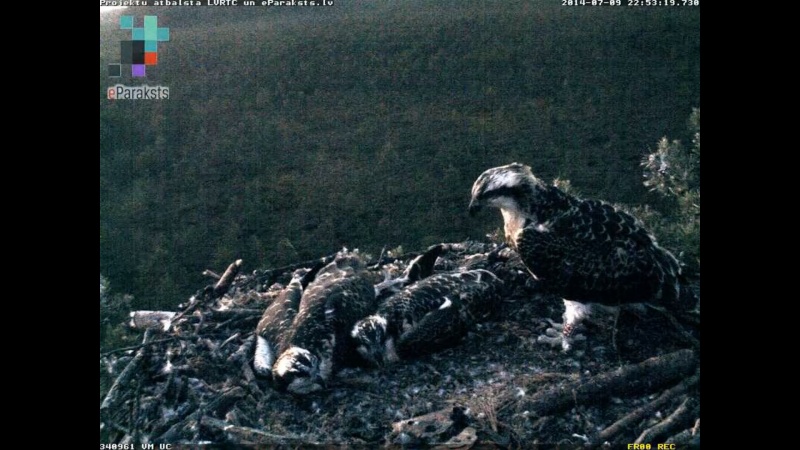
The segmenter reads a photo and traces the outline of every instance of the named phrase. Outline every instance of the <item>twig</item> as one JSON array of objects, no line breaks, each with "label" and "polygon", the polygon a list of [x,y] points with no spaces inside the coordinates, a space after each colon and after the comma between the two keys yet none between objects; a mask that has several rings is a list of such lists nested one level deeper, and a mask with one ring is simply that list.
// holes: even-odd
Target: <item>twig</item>
[{"label": "twig", "polygon": [[238,444],[275,445],[295,445],[299,444],[315,446],[326,445],[335,445],[328,443],[322,443],[306,440],[308,439],[295,435],[279,435],[266,432],[254,428],[232,425],[224,421],[206,416],[203,416],[200,421],[200,425],[223,432],[231,437],[230,440]]},{"label": "twig", "polygon": [[237,332],[231,336],[221,343],[218,348],[221,350],[224,346],[236,339],[240,336],[240,332]]},{"label": "twig", "polygon": [[212,316],[216,319],[227,319],[225,318],[233,319],[245,317],[256,316],[260,317],[264,311],[259,309],[249,308],[234,308],[236,309],[216,310],[211,310]]},{"label": "twig", "polygon": [[[204,302],[205,298],[205,293],[201,296],[196,295],[190,298],[191,303],[188,305],[181,311],[173,317],[172,321],[174,324],[178,324],[179,320],[188,314],[194,311],[198,306]],[[207,286],[207,290],[211,290],[211,286]]]},{"label": "twig", "polygon": [[645,442],[653,442],[681,427],[688,422],[690,423],[693,413],[692,402],[692,398],[687,398],[673,413],[664,420],[642,432],[635,442],[637,444]]},{"label": "twig", "polygon": [[184,426],[184,419],[192,414],[197,410],[197,406],[193,405],[192,407],[186,409],[179,414],[164,423],[153,429],[152,435],[157,437],[153,438],[153,442],[175,442],[179,434],[179,430]]},{"label": "twig", "polygon": [[371,267],[368,268],[373,269],[379,269],[381,265],[380,263],[382,260],[386,250],[386,245],[384,245],[378,258],[376,263]]},{"label": "twig", "polygon": [[621,309],[617,308],[614,313],[614,321],[612,327],[612,344],[615,354],[619,355],[619,352],[617,343],[618,327],[618,323],[620,315],[620,310]]},{"label": "twig", "polygon": [[229,317],[222,322],[218,323],[214,328],[216,330],[224,327],[238,320],[259,320],[264,310],[250,309],[231,309],[233,310],[217,311],[212,311],[212,315],[214,319],[223,319]]},{"label": "twig", "polygon": [[184,337],[177,336],[173,336],[168,338],[157,340],[131,346],[114,349],[100,354],[100,358],[102,358],[115,353],[123,352],[132,350],[136,350],[148,346],[172,341],[175,339],[191,339]]},{"label": "twig", "polygon": [[256,339],[254,333],[250,333],[245,337],[243,342],[236,351],[229,355],[226,361],[229,365],[233,363],[240,360],[244,360],[246,361],[252,350],[252,348]]},{"label": "twig", "polygon": [[221,276],[218,274],[210,270],[207,269],[202,272],[202,275],[207,276],[213,278],[217,280],[221,279]]},{"label": "twig", "polygon": [[248,385],[248,388],[250,383],[254,383],[256,377],[253,371],[250,366],[250,362],[246,361],[242,363],[242,372],[245,379]]},{"label": "twig", "polygon": [[195,329],[192,335],[194,336],[198,336],[201,328],[203,325],[205,321],[205,315],[201,311],[200,315],[200,319],[198,323],[196,324]]},{"label": "twig", "polygon": [[131,436],[133,441],[139,440],[140,433],[138,428],[139,416],[139,412],[141,397],[141,388],[142,386],[141,379],[137,378],[136,383],[136,387],[133,401],[131,404],[131,417],[130,422],[132,430]]},{"label": "twig", "polygon": [[267,282],[269,284],[274,283],[274,279],[285,273],[294,271],[300,268],[305,268],[312,267],[312,272],[317,273],[313,270],[318,269],[334,260],[337,254],[336,252],[319,258],[268,270],[265,271],[257,276],[258,281],[261,283]]},{"label": "twig", "polygon": [[658,398],[648,404],[636,409],[599,433],[598,438],[599,442],[609,440],[625,429],[639,422],[646,417],[652,414],[664,405],[676,397],[685,393],[688,389],[697,384],[700,374],[696,374],[691,377],[683,381],[679,384],[667,390]]}]

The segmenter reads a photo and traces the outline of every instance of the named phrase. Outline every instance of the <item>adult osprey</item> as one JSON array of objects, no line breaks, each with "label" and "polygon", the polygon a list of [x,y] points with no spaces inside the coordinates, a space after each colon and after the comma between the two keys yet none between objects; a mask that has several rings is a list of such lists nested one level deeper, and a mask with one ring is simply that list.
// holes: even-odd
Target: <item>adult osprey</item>
[{"label": "adult osprey", "polygon": [[357,350],[365,360],[375,365],[380,365],[439,350],[456,344],[472,325],[490,313],[493,305],[499,296],[498,287],[503,283],[497,276],[486,270],[480,269],[457,273],[445,273],[433,275],[408,287],[391,297],[379,307],[376,313],[357,322],[351,332]]},{"label": "adult osprey", "polygon": [[302,293],[298,311],[283,344],[283,350],[272,368],[273,379],[278,386],[296,394],[307,394],[321,389],[352,347],[349,332],[355,322],[373,312],[377,306],[374,286],[364,274],[364,264],[359,255],[352,253],[340,253],[335,260],[320,270],[314,279]]},{"label": "adult osprey", "polygon": [[680,267],[676,258],[668,251],[660,247],[641,222],[630,215],[602,201],[579,199],[541,181],[532,174],[530,167],[516,163],[484,171],[474,183],[469,208],[471,216],[483,206],[500,208],[504,221],[505,239],[518,253],[530,272],[541,284],[544,290],[562,297],[565,304],[562,344],[564,351],[570,348],[569,336],[577,325],[592,311],[592,304],[615,306],[627,303],[654,302],[673,307],[678,300]]}]

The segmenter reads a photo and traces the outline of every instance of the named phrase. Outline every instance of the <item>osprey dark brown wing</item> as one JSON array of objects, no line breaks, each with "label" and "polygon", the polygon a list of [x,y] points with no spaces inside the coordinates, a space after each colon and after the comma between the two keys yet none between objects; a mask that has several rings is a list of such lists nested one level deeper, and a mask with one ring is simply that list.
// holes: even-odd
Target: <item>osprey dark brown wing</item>
[{"label": "osprey dark brown wing", "polygon": [[670,254],[658,246],[654,238],[646,231],[641,223],[628,214],[601,201],[584,201],[544,224],[529,224],[518,234],[514,243],[525,264],[541,283],[544,289],[565,298],[614,306],[623,303],[663,300],[669,302],[674,301],[678,293],[677,279],[680,270],[677,260]]},{"label": "osprey dark brown wing", "polygon": [[497,286],[503,283],[493,274],[485,270],[474,270],[465,272],[436,274],[406,288],[383,303],[375,314],[357,322],[351,331],[358,351],[366,361],[378,365],[440,350],[459,341],[470,326],[488,314],[493,303],[497,298]]},{"label": "osprey dark brown wing", "polygon": [[456,274],[458,281],[444,302],[436,309],[427,314],[414,326],[404,330],[397,340],[396,349],[399,358],[405,359],[442,350],[458,343],[472,326],[488,317],[499,299],[501,280],[491,272],[484,270],[473,270]]}]

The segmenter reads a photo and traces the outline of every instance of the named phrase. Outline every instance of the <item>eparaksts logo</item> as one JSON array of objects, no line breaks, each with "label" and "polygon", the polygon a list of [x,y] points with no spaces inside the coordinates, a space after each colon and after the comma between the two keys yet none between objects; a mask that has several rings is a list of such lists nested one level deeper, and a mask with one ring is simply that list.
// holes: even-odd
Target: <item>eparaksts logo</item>
[{"label": "eparaksts logo", "polygon": [[107,98],[110,100],[161,100],[169,98],[169,88],[164,86],[150,86],[146,85],[136,86],[127,86],[120,84],[118,84],[107,88]]},{"label": "eparaksts logo", "polygon": [[108,64],[108,72],[110,77],[120,77],[122,64],[131,65],[131,77],[146,77],[146,66],[156,66],[158,62],[158,43],[170,41],[170,29],[166,27],[158,27],[158,16],[144,16],[143,27],[135,27],[134,16],[124,15],[120,17],[120,29],[131,31],[131,40],[124,40],[120,42],[120,51],[121,63]]}]

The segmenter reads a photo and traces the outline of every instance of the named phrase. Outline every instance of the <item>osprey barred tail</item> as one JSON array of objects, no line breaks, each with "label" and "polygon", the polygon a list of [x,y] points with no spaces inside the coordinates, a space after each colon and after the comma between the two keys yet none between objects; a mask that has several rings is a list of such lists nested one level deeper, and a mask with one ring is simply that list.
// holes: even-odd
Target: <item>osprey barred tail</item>
[{"label": "osprey barred tail", "polygon": [[678,261],[670,252],[660,247],[641,222],[630,215],[602,201],[579,199],[541,181],[532,174],[530,167],[517,163],[488,169],[478,177],[472,188],[472,196],[469,208],[471,215],[484,206],[500,209],[504,222],[505,240],[516,250],[534,278],[538,279],[543,289],[564,299],[566,309],[562,343],[565,350],[569,349],[569,337],[575,326],[591,312],[592,304],[612,306],[628,303],[654,302],[667,307],[676,306],[680,296],[679,276],[680,268]]}]

